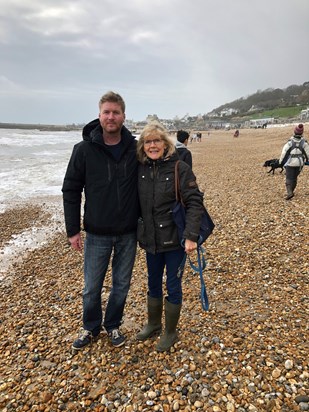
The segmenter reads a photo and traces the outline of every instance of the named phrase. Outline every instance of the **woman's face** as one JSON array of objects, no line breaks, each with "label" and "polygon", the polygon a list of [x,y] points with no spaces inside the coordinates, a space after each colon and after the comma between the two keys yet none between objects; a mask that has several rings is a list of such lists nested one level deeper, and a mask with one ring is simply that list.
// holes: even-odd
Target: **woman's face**
[{"label": "woman's face", "polygon": [[155,160],[159,159],[163,157],[166,146],[164,142],[159,135],[153,134],[155,135],[149,135],[144,138],[144,151],[147,157],[153,160]]}]

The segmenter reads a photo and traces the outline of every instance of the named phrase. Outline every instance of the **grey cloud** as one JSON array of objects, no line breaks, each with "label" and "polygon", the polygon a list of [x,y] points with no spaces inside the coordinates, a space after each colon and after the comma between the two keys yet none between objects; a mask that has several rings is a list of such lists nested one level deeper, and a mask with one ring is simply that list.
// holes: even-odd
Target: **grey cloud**
[{"label": "grey cloud", "polygon": [[137,120],[145,118],[149,113],[156,113],[161,117],[171,117],[208,112],[218,105],[269,87],[283,87],[308,81],[308,53],[304,53],[304,43],[309,35],[308,20],[309,8],[307,0],[295,0],[289,3],[278,0],[235,0],[231,2],[224,0],[198,0],[191,2],[180,0],[170,0],[151,2],[144,0],[132,0],[121,4],[106,0],[98,2],[56,0],[0,1],[0,50],[1,56],[0,79],[0,108],[3,121],[11,121],[59,123],[86,121],[96,116],[97,100],[104,91],[112,89],[122,93],[127,102],[127,116]]}]

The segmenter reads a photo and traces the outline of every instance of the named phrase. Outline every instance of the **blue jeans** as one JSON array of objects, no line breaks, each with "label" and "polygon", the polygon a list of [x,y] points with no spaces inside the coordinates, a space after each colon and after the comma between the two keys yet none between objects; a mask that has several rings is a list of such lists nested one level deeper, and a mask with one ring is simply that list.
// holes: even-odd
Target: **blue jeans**
[{"label": "blue jeans", "polygon": [[137,242],[135,233],[126,234],[117,236],[104,236],[87,233],[86,236],[84,254],[84,279],[83,302],[83,325],[84,329],[91,331],[94,336],[98,335],[102,326],[102,309],[101,294],[103,285],[110,260],[111,258],[112,274],[112,285],[106,308],[103,326],[108,331],[119,327],[121,323],[125,304],[130,285],[133,267],[135,258]]},{"label": "blue jeans", "polygon": [[154,298],[161,298],[163,295],[162,286],[163,288],[163,277],[165,266],[166,268],[166,286],[168,295],[167,299],[170,303],[177,304],[182,304],[182,278],[183,270],[179,272],[179,268],[185,253],[183,248],[172,251],[154,254],[146,253],[147,266],[148,272],[148,295]]}]

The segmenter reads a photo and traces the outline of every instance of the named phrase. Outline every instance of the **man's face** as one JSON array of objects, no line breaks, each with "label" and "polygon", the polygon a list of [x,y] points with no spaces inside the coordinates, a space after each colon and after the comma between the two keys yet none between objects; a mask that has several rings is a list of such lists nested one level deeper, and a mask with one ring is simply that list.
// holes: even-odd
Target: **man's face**
[{"label": "man's face", "polygon": [[125,115],[122,110],[120,105],[117,103],[110,102],[106,102],[101,105],[100,110],[99,117],[100,123],[104,131],[108,133],[118,133],[120,130],[125,120]]}]

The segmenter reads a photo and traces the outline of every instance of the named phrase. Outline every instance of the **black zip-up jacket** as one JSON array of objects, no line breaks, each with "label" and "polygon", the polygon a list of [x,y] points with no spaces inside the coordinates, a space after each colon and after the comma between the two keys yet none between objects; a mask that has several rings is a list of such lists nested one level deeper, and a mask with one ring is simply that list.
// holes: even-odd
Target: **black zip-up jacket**
[{"label": "black zip-up jacket", "polygon": [[182,160],[190,166],[192,170],[192,154],[190,150],[182,143],[178,141],[176,141],[176,147],[178,155],[180,160]]},{"label": "black zip-up jacket", "polygon": [[80,232],[82,194],[83,190],[85,197],[83,223],[85,231],[93,234],[104,235],[119,235],[136,231],[139,212],[137,185],[137,175],[138,163],[136,155],[136,141],[128,129],[123,126],[121,130],[121,155],[119,161],[115,160],[108,146],[103,143],[103,131],[98,118],[83,127],[83,140],[75,145],[67,168],[62,188],[66,229],[69,238]]},{"label": "black zip-up jacket", "polygon": [[[153,254],[163,252],[179,249],[181,247],[177,227],[173,221],[172,210],[176,200],[175,189],[175,164],[178,159],[177,152],[169,158],[162,159],[155,161],[148,160],[145,164],[140,164],[138,174],[138,184],[141,212],[141,217],[138,223],[138,239],[140,246],[148,252]],[[202,215],[204,211],[203,194],[198,187],[195,176],[190,167],[184,161],[179,161],[179,168],[180,188],[183,201],[186,207],[186,225],[184,233],[184,238],[197,242],[201,221]]]}]

